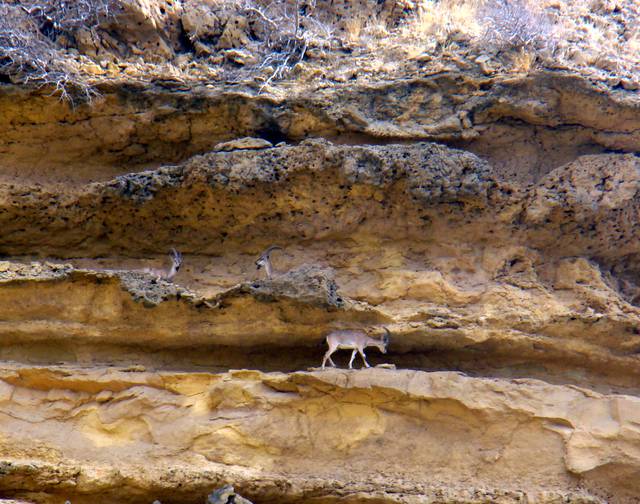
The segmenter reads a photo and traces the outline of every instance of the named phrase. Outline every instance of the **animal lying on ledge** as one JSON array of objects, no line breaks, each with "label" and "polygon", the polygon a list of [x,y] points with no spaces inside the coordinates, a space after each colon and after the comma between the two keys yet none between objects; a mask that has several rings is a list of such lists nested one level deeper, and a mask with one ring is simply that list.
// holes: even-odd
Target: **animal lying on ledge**
[{"label": "animal lying on ledge", "polygon": [[322,363],[322,369],[324,369],[327,359],[334,368],[336,365],[330,357],[336,350],[343,349],[353,349],[348,367],[352,370],[352,365],[357,351],[359,353],[364,363],[365,367],[369,368],[370,366],[366,359],[364,352],[365,347],[376,346],[382,353],[386,353],[391,334],[388,329],[384,327],[386,334],[380,339],[376,339],[369,336],[363,331],[353,330],[338,330],[330,332],[326,337],[326,341],[329,348],[325,354]]},{"label": "animal lying on ledge", "polygon": [[182,254],[173,248],[170,250],[171,266],[167,268],[145,268],[141,270],[142,272],[156,277],[156,280],[161,279],[166,281],[171,282],[179,270],[182,264],[183,260]]},{"label": "animal lying on ledge", "polygon": [[256,269],[259,270],[264,266],[267,278],[267,279],[271,279],[273,271],[270,259],[270,254],[275,250],[283,250],[282,247],[276,246],[270,246],[258,258],[255,263],[257,267]]}]

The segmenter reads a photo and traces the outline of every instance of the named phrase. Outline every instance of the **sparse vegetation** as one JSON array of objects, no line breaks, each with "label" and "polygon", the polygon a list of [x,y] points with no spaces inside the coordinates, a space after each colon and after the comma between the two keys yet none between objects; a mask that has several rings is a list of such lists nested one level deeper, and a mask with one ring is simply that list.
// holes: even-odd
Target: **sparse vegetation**
[{"label": "sparse vegetation", "polygon": [[0,4],[0,72],[7,78],[15,76],[19,79],[22,75],[23,80],[27,81],[31,78],[42,79],[49,71],[50,62],[52,58],[53,47],[38,31],[36,26],[31,20],[24,16],[13,6],[5,4]]},{"label": "sparse vegetation", "polygon": [[254,34],[261,43],[262,60],[258,68],[271,68],[272,72],[263,85],[268,85],[272,80],[284,77],[290,68],[304,59],[307,49],[311,46],[328,46],[334,33],[330,25],[320,22],[312,13],[312,6],[301,6],[299,0],[295,0],[292,5],[285,2],[272,2],[263,6],[252,0],[245,0],[240,11],[249,18]]},{"label": "sparse vegetation", "polygon": [[6,80],[18,83],[34,83],[40,86],[49,86],[64,99],[73,103],[78,100],[90,100],[96,93],[61,50],[55,41],[59,36],[71,32],[79,27],[94,26],[109,15],[113,0],[82,0],[55,2],[28,0],[16,3],[0,2],[0,76]]},{"label": "sparse vegetation", "polygon": [[418,12],[413,21],[405,26],[401,35],[408,49],[413,45],[432,53],[440,47],[453,52],[472,47],[474,54],[494,57],[501,52],[507,68],[519,70],[530,68],[536,60],[542,64],[586,70],[593,72],[611,73],[636,79],[640,71],[640,3],[633,1],[591,0],[421,0]]},{"label": "sparse vegetation", "polygon": [[529,50],[552,49],[555,41],[553,26],[547,16],[527,0],[498,0],[489,3],[479,11],[483,28],[483,39],[502,50]]},{"label": "sparse vegetation", "polygon": [[150,79],[252,81],[261,88],[295,74],[296,79],[350,79],[359,72],[384,72],[415,66],[413,56],[437,62],[444,54],[474,60],[482,55],[483,71],[497,70],[526,72],[541,64],[631,76],[640,74],[640,4],[631,1],[593,0],[417,0],[371,1],[360,9],[312,0],[183,0],[166,11],[151,0],[149,12],[123,0],[0,0],[0,81],[49,86],[62,97],[69,100],[90,99],[94,91],[89,82],[122,76]]},{"label": "sparse vegetation", "polygon": [[55,36],[57,32],[67,32],[82,27],[92,27],[109,18],[118,8],[114,0],[67,0],[63,1],[31,0],[21,0],[18,4],[22,10],[28,14],[32,19],[38,22],[40,31],[50,36]]}]

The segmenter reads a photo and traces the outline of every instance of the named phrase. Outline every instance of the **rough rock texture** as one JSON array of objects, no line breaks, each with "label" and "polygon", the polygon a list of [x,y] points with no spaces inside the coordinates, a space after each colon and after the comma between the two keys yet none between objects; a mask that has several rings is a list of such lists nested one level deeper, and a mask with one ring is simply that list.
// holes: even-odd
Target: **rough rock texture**
[{"label": "rough rock texture", "polygon": [[173,162],[211,149],[220,142],[239,137],[258,136],[272,142],[300,140],[310,136],[321,136],[349,143],[434,140],[469,149],[492,161],[495,168],[509,179],[526,182],[539,179],[541,175],[582,155],[610,150],[632,152],[639,150],[640,138],[638,119],[640,100],[637,93],[624,91],[569,73],[542,71],[528,75],[483,75],[479,70],[464,72],[450,67],[407,79],[296,87],[284,94],[266,95],[246,85],[187,86],[167,83],[104,85],[103,96],[91,104],[71,108],[46,92],[35,93],[8,86],[0,97],[0,153],[7,162],[2,165],[2,175],[28,175],[40,181],[73,181],[102,180],[144,164]]},{"label": "rough rock texture", "polygon": [[[213,153],[194,158],[183,165],[123,176],[111,181],[55,192],[43,185],[36,191],[5,183],[1,221],[4,231],[0,248],[11,255],[21,252],[88,257],[121,253],[135,254],[176,245],[187,255],[188,270],[177,277],[177,284],[192,285],[198,295],[135,273],[119,275],[128,295],[108,275],[79,272],[57,279],[46,269],[28,279],[18,274],[7,278],[5,341],[50,339],[65,341],[72,335],[103,344],[143,344],[161,348],[198,344],[242,346],[266,343],[297,347],[314,346],[332,326],[388,323],[396,336],[392,347],[411,361],[417,353],[441,349],[469,354],[488,352],[496,356],[550,364],[570,360],[602,384],[634,387],[638,376],[639,310],[635,305],[637,228],[628,216],[636,211],[635,182],[640,174],[640,158],[624,154],[588,156],[554,170],[537,185],[523,187],[503,181],[490,165],[471,154],[434,144],[338,147],[318,140],[268,150]],[[250,281],[254,255],[276,237],[288,254],[273,259],[280,272],[272,281]],[[51,324],[32,321],[34,311],[57,314]],[[33,295],[45,279],[52,295],[42,298]],[[70,281],[79,299],[53,294],[68,291]],[[97,262],[84,260],[77,265],[91,271]],[[157,306],[149,319],[145,306]]]},{"label": "rough rock texture", "polygon": [[[637,477],[640,400],[627,396],[603,395],[577,387],[556,386],[528,379],[510,381],[472,378],[450,372],[430,373],[402,370],[332,371],[290,374],[237,371],[223,374],[155,373],[126,373],[121,371],[13,366],[2,371],[0,409],[4,451],[2,490],[48,503],[72,496],[74,502],[94,502],[99,497],[125,502],[147,502],[151,496],[165,502],[203,502],[208,488],[231,478],[244,496],[262,502],[375,502],[485,502],[606,503],[613,483],[617,496],[636,496],[640,490]],[[134,451],[141,460],[158,460],[152,465],[142,466],[127,455]]]},{"label": "rough rock texture", "polygon": [[[640,97],[627,84],[551,68],[515,74],[451,58],[434,61],[429,57],[352,78],[292,81],[268,86],[242,80],[186,82],[169,71],[144,78],[95,78],[101,96],[85,104],[61,102],[47,90],[0,82],[0,503],[203,503],[218,488],[216,499],[270,503],[493,503],[594,504],[639,502],[640,488],[640,185]],[[225,62],[242,66],[256,40],[235,10],[195,9],[192,3],[129,2],[118,23],[76,34],[75,48],[107,68],[142,51],[148,60],[178,60],[187,45],[203,59],[224,53]],[[371,370],[319,370],[327,332],[355,328],[378,338],[386,327],[392,332],[387,354],[367,348]],[[363,2],[353,9],[374,9],[389,27],[414,12],[414,2]],[[182,253],[185,261],[171,283],[144,272],[146,267],[165,267],[172,246]],[[256,257],[271,244],[283,247],[271,256],[275,273],[269,280],[255,266]],[[316,3],[338,18],[350,2]],[[350,354],[343,350],[333,357],[344,368]]]},{"label": "rough rock texture", "polygon": [[[5,490],[46,503],[64,494],[89,502],[98,495],[139,503],[153,495],[194,503],[214,483],[233,480],[252,500],[281,502],[374,499],[384,502],[522,501],[575,502],[625,501],[637,492],[637,400],[614,393],[637,394],[640,372],[635,248],[637,230],[628,216],[636,211],[640,160],[629,154],[588,155],[555,169],[535,185],[522,186],[508,181],[476,155],[435,144],[339,146],[315,139],[295,146],[211,153],[182,164],[63,189],[57,184],[3,184],[1,248],[8,254],[31,253],[63,256],[76,265],[24,260],[0,262],[2,357],[50,367],[13,367],[7,373],[7,430],[38,439],[36,455],[24,443],[6,462]],[[381,328],[383,324],[393,331],[390,355],[369,354],[374,363],[391,362],[399,368],[460,369],[476,376],[521,377],[513,381],[396,371],[264,375],[254,371],[226,375],[192,374],[235,367],[294,371],[320,363],[322,334],[335,327]],[[179,245],[186,262],[173,285],[139,272],[145,262],[127,257]],[[274,238],[286,251],[273,257],[277,275],[271,280],[260,280],[252,260]],[[97,379],[103,371],[54,367],[60,361],[100,367],[109,362],[143,374],[132,383],[123,378]],[[160,476],[167,454],[181,468],[167,482]],[[130,451],[147,454],[143,478],[139,461],[113,462]],[[36,412],[43,431],[30,432],[20,423]],[[202,422],[220,407],[225,411],[208,431]],[[82,457],[93,458],[92,475],[84,477]],[[114,392],[118,394],[116,413],[108,413]],[[146,369],[185,369],[178,374]],[[372,454],[386,453],[377,464]]]}]

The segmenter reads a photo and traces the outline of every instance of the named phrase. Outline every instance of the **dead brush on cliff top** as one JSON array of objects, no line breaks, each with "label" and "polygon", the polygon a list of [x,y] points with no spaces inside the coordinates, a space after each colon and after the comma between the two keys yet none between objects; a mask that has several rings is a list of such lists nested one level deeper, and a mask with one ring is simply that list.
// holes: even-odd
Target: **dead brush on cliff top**
[{"label": "dead brush on cliff top", "polygon": [[490,2],[482,7],[479,11],[483,27],[482,40],[500,50],[509,50],[513,49],[520,50],[553,50],[556,42],[553,26],[550,20],[538,6],[527,0],[501,0],[503,1]]},{"label": "dead brush on cliff top", "polygon": [[74,2],[37,2],[33,1],[13,2],[0,2],[0,79],[19,84],[33,84],[40,87],[52,88],[52,94],[58,94],[60,98],[74,104],[80,101],[90,101],[96,94],[96,90],[86,82],[78,68],[76,61],[72,59],[56,44],[56,40],[70,30],[82,26],[96,24],[105,16],[109,15],[108,0],[81,0]]},{"label": "dead brush on cliff top", "polygon": [[483,55],[502,59],[511,70],[521,70],[531,66],[535,60],[545,66],[575,68],[588,67],[590,71],[611,72],[636,78],[640,72],[640,2],[607,0],[490,0],[419,0],[416,14],[397,34],[409,54],[419,54],[424,51],[437,57],[440,51],[464,53],[471,50],[470,55],[477,56]]},{"label": "dead brush on cliff top", "polygon": [[538,51],[553,50],[555,41],[554,25],[538,4],[528,0],[451,0],[447,1],[425,0],[419,4],[416,16],[403,30],[403,37],[408,38],[414,37],[427,43],[427,49],[437,53],[438,49],[455,51],[467,47],[474,47],[485,52],[497,52],[517,54],[521,58],[523,53],[534,53]]},{"label": "dead brush on cliff top", "polygon": [[16,4],[35,21],[39,24],[39,31],[54,37],[59,34],[83,27],[94,27],[111,16],[119,8],[114,0],[76,0],[54,1],[32,0],[21,0]]},{"label": "dead brush on cliff top", "polygon": [[260,49],[263,54],[262,59],[258,66],[259,69],[269,69],[268,76],[261,89],[268,85],[274,80],[281,79],[298,63],[304,60],[307,51],[310,46],[329,46],[333,37],[333,29],[327,22],[321,22],[314,12],[315,2],[302,4],[300,0],[277,2],[261,3],[250,0],[245,0],[240,6],[241,12],[249,18],[254,35],[260,42]]}]

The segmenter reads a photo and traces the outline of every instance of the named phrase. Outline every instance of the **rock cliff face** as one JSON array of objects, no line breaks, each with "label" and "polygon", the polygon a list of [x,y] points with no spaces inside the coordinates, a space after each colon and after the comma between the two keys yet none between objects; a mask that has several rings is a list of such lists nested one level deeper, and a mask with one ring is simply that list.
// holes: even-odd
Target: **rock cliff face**
[{"label": "rock cliff face", "polygon": [[[545,67],[523,74],[445,57],[405,63],[400,72],[320,85],[292,80],[265,91],[244,81],[207,83],[174,80],[96,79],[100,96],[85,104],[61,102],[47,90],[3,82],[0,89],[0,503],[202,503],[213,489],[229,484],[253,503],[633,503],[640,495],[640,147],[640,99],[628,83]],[[175,58],[184,42],[173,32],[207,20],[223,42],[233,35],[219,20],[171,2],[162,14],[146,13],[143,1],[126,16],[142,24],[135,43],[123,25],[108,32],[122,50],[144,42],[157,47],[151,58]],[[369,370],[318,369],[325,351],[324,336],[333,329],[360,329],[379,337],[386,326],[392,334],[387,354],[368,348]],[[147,267],[166,267],[171,246],[181,251],[185,261],[172,283],[144,271]],[[274,278],[266,279],[253,262],[272,243],[284,248],[273,253]],[[105,42],[78,32],[75,49],[98,59]],[[410,3],[385,12],[390,24],[401,22]],[[193,51],[214,51],[212,39],[199,34]],[[345,350],[333,358],[344,368],[350,355]]]},{"label": "rock cliff face", "polygon": [[461,373],[384,370],[296,372],[291,374],[238,371],[217,374],[180,372],[130,372],[69,367],[46,368],[23,365],[4,369],[1,410],[7,417],[2,430],[13,434],[1,443],[10,460],[3,462],[2,488],[55,503],[68,494],[78,502],[110,501],[142,502],[151,498],[175,502],[202,502],[207,489],[232,478],[254,502],[555,502],[588,503],[603,502],[608,496],[636,496],[638,398],[599,394],[582,388],[552,385],[532,379],[507,380],[465,377]]}]

